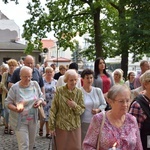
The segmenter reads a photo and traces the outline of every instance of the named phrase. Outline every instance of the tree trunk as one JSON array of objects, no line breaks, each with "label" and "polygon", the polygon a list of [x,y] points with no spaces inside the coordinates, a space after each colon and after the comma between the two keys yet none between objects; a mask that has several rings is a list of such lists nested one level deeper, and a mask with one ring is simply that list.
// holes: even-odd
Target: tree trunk
[{"label": "tree trunk", "polygon": [[94,35],[95,44],[96,56],[96,59],[98,57],[102,57],[103,56],[102,45],[102,40],[101,31],[100,16],[100,10],[101,10],[99,6],[95,11],[94,15],[93,13],[94,21],[94,33],[95,37]]},{"label": "tree trunk", "polygon": [[120,40],[119,47],[121,51],[121,69],[123,70],[124,74],[125,75],[123,75],[126,80],[128,69],[128,54],[129,56],[128,52],[129,54],[128,50],[129,48],[129,44],[128,40],[129,42],[127,35],[127,28],[126,24],[125,11],[124,0],[120,0],[119,5],[119,22],[120,36]]}]

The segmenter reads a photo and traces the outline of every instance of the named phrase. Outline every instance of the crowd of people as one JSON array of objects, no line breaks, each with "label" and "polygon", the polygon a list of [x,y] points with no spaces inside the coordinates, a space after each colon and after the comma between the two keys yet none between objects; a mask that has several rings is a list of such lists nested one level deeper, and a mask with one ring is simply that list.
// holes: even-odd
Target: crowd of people
[{"label": "crowd of people", "polygon": [[[115,69],[112,73],[108,72],[104,58],[100,57],[95,60],[93,70],[87,68],[82,71],[80,75],[78,72],[78,64],[73,62],[66,66],[62,64],[63,65],[58,66],[58,70],[56,70],[56,64],[50,64],[46,59],[42,65],[35,64],[34,57],[28,54],[21,65],[14,59],[8,60],[6,64],[1,65],[0,82],[0,118],[3,118],[4,128],[4,134],[10,134],[17,137],[18,146],[19,150],[32,150],[35,146],[35,138],[38,132],[40,137],[45,137],[53,140],[53,150],[109,150],[113,149],[120,150],[146,150],[150,149],[150,143],[148,143],[150,138],[150,131],[149,127],[150,117],[150,65],[148,61],[142,60],[140,63],[141,72],[137,76],[133,70],[128,73],[127,79],[124,78],[122,69],[120,68]],[[41,117],[38,111],[40,107],[43,107],[45,118]],[[46,135],[42,132],[45,124]]]}]

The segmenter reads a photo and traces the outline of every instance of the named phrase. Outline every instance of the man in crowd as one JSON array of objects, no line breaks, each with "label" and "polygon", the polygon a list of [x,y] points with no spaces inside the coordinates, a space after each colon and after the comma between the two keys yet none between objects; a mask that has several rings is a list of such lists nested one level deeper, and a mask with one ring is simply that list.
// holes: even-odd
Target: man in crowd
[{"label": "man in crowd", "polygon": [[[44,95],[44,85],[42,77],[39,72],[34,66],[35,66],[35,62],[33,57],[31,55],[27,55],[24,60],[24,65],[30,67],[32,69],[33,69],[32,75],[32,79],[31,80],[37,81]],[[11,78],[11,82],[9,84],[11,85],[19,81],[20,81],[20,71],[21,67],[20,67],[16,69],[13,74]]]}]

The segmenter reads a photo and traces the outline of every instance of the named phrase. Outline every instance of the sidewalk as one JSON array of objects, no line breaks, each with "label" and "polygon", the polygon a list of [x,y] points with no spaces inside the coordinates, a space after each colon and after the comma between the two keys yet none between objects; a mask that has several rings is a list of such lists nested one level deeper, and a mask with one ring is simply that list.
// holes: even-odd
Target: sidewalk
[{"label": "sidewalk", "polygon": [[[4,126],[1,125],[0,128],[0,150],[18,150],[18,146],[17,142],[16,137],[15,135],[4,134]],[[40,137],[38,134],[38,131],[37,133],[35,145],[37,147],[33,150],[48,150],[50,139],[47,139],[45,136],[45,130],[43,136],[44,137]]]}]

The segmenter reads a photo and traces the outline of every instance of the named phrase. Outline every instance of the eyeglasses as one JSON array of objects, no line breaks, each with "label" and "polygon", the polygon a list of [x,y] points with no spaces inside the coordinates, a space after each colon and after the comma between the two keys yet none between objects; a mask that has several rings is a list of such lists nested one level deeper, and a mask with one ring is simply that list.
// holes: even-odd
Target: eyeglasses
[{"label": "eyeglasses", "polygon": [[115,101],[119,103],[119,104],[123,104],[127,103],[127,104],[131,103],[131,100],[129,99],[125,100],[113,100]]},{"label": "eyeglasses", "polygon": [[31,79],[33,77],[31,76],[22,76],[23,78],[27,78]]}]

